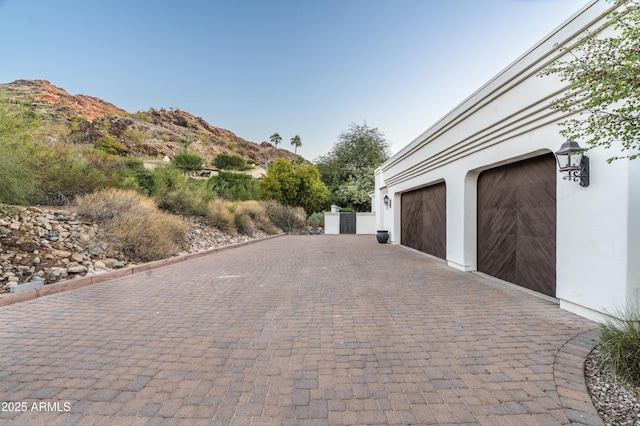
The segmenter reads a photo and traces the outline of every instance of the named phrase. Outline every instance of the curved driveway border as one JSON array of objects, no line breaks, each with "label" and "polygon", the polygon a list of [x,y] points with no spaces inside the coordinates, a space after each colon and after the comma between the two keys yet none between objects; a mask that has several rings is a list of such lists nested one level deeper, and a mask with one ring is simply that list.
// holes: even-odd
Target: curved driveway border
[{"label": "curved driveway border", "polygon": [[591,330],[576,336],[563,345],[556,357],[554,364],[554,378],[559,398],[567,416],[574,425],[604,425],[591,399],[586,386],[584,374],[584,363],[586,358],[597,345],[599,341],[597,330]]},{"label": "curved driveway border", "polygon": [[110,271],[89,276],[80,277],[49,284],[39,288],[16,293],[6,293],[0,294],[0,307],[40,297],[58,293],[108,281],[117,278],[140,273],[170,265],[191,260],[221,252],[226,250],[256,243],[262,241],[287,235],[281,233],[257,239],[250,240],[189,254],[177,256]]},{"label": "curved driveway border", "polygon": [[[487,278],[454,270],[442,263],[398,246],[374,244],[375,238],[340,236],[294,236],[271,241],[257,240],[135,267],[104,285],[99,285],[0,309],[0,402],[23,401],[54,404],[70,400],[71,410],[13,413],[0,409],[0,418],[19,424],[210,424],[602,424],[585,388],[583,371],[584,359],[598,341],[594,323],[564,311],[552,303]],[[186,299],[192,308],[180,315]]]}]

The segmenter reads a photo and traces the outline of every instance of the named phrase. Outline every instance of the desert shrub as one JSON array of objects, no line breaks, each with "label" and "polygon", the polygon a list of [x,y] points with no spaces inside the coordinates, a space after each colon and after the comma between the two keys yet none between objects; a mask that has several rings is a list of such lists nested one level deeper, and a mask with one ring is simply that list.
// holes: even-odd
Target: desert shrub
[{"label": "desert shrub", "polygon": [[[0,202],[11,204],[29,204],[35,201],[38,188],[37,178],[31,172],[31,147],[34,143],[34,136],[40,124],[40,118],[36,116],[24,106],[5,103],[0,103]],[[3,96],[0,92],[0,102]]]},{"label": "desert shrub", "polygon": [[134,113],[133,116],[143,121],[148,122],[152,122],[152,118],[148,112],[138,111]]},{"label": "desert shrub", "polygon": [[640,301],[633,301],[628,303],[626,311],[620,310],[614,313],[614,317],[611,317],[600,326],[600,348],[604,357],[604,361],[609,365],[614,373],[620,378],[636,386],[640,386]]},{"label": "desert shrub", "polygon": [[315,228],[324,227],[324,213],[320,212],[317,212],[310,215],[307,220],[307,224],[310,226]]},{"label": "desert shrub", "polygon": [[[252,225],[251,234],[256,230],[260,230],[270,234],[274,234],[278,232],[278,228],[272,223],[267,213],[263,203],[255,200],[248,200],[237,203],[234,210],[237,215],[246,215],[250,220]],[[245,233],[240,226],[238,226],[238,231]]]},{"label": "desert shrub", "polygon": [[208,201],[213,197],[207,197],[199,195],[197,192],[191,191],[183,187],[168,192],[162,201],[160,207],[168,211],[176,213],[188,213],[192,214],[205,215],[207,211],[207,207]]},{"label": "desert shrub", "polygon": [[285,206],[274,200],[262,200],[267,215],[273,224],[278,228],[285,232],[291,232],[304,229],[306,226],[306,214],[303,208],[297,207]]},{"label": "desert shrub", "polygon": [[115,155],[120,155],[126,153],[129,149],[123,144],[110,135],[107,135],[96,140],[95,145],[96,149],[102,150],[110,154]]},{"label": "desert shrub", "polygon": [[224,232],[232,234],[237,232],[234,215],[231,211],[229,202],[221,199],[213,200],[208,203],[207,208],[206,217],[211,224]]},{"label": "desert shrub", "polygon": [[78,197],[76,204],[81,215],[105,225],[115,241],[124,253],[135,260],[144,261],[150,261],[165,258],[178,253],[182,248],[186,240],[187,226],[181,219],[173,215],[160,211],[153,201],[132,190],[115,189],[111,188]]},{"label": "desert shrub", "polygon": [[94,221],[102,223],[108,223],[130,211],[134,211],[140,214],[157,210],[156,204],[150,199],[132,190],[127,190],[114,188],[111,188],[85,195],[76,199],[75,203],[80,214]]},{"label": "desert shrub", "polygon": [[140,261],[151,261],[165,258],[175,255],[183,248],[186,238],[188,226],[178,217],[158,210],[143,212],[138,212],[134,210],[125,213],[111,223],[109,227],[121,249],[127,256]]},{"label": "desert shrub", "polygon": [[214,194],[207,186],[206,181],[190,180],[183,176],[180,170],[175,167],[158,167],[149,174],[143,173],[139,174],[139,183],[156,202],[161,209],[173,212],[185,212],[195,214],[206,215],[208,208],[208,203],[215,198]]},{"label": "desert shrub", "polygon": [[259,196],[259,181],[253,177],[249,175],[241,173],[225,172],[220,172],[217,176],[213,176],[209,181],[210,188],[218,197],[233,201],[257,200]]},{"label": "desert shrub", "polygon": [[27,166],[27,157],[17,149],[0,143],[0,183],[0,203],[25,205],[30,203],[37,184]]},{"label": "desert shrub", "polygon": [[131,127],[126,130],[125,135],[126,137],[134,143],[138,144],[143,142],[148,136],[145,132],[135,128]]},{"label": "desert shrub", "polygon": [[35,183],[35,187],[30,197],[31,203],[40,204],[61,205],[73,200],[76,196],[92,192],[107,185],[109,179],[102,171],[98,169],[83,155],[82,150],[70,144],[59,142],[30,142],[22,145],[20,149],[27,155],[25,165],[29,170],[30,177]]},{"label": "desert shrub", "polygon": [[255,225],[251,218],[247,213],[242,211],[232,213],[234,214],[234,224],[238,232],[242,234],[251,236],[255,233],[256,229]]}]

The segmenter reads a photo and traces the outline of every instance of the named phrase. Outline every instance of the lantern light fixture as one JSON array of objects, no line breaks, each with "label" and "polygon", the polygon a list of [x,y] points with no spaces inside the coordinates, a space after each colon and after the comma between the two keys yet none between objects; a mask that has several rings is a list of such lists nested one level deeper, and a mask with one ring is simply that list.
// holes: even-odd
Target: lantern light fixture
[{"label": "lantern light fixture", "polygon": [[585,187],[589,186],[589,158],[584,155],[584,150],[576,141],[567,141],[562,144],[560,149],[555,154],[558,164],[560,172],[565,173],[562,180],[568,180],[578,182],[580,186]]}]

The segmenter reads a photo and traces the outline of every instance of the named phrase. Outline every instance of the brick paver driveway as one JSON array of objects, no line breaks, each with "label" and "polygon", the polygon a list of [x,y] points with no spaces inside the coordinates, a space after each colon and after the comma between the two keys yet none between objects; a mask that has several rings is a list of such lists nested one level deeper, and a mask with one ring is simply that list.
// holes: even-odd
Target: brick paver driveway
[{"label": "brick paver driveway", "polygon": [[584,388],[580,370],[595,324],[562,310],[554,303],[477,275],[452,270],[444,263],[402,247],[378,244],[373,236],[285,236],[221,252],[182,263],[0,308],[0,424],[304,424],[567,424],[573,421],[595,424],[599,422]]}]

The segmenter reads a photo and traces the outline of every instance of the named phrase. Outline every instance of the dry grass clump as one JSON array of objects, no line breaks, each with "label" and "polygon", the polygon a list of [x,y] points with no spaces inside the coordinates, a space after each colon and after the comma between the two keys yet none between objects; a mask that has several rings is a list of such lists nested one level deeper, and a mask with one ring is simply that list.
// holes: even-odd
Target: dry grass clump
[{"label": "dry grass clump", "polygon": [[279,228],[273,224],[268,214],[263,202],[252,200],[234,202],[218,199],[213,201],[209,202],[207,210],[206,216],[211,224],[225,232],[232,234],[238,232],[250,236],[254,235],[256,231],[262,231],[270,234],[274,234],[278,232]]},{"label": "dry grass clump", "polygon": [[274,200],[264,200],[262,204],[269,219],[276,227],[286,232],[292,232],[302,230],[306,228],[306,222],[307,216],[303,208],[297,207],[285,206]]},{"label": "dry grass clump", "polygon": [[237,232],[234,217],[234,215],[230,209],[231,203],[221,199],[215,199],[217,200],[210,201],[207,206],[206,217],[212,225],[227,233],[232,234]]},{"label": "dry grass clump", "polygon": [[166,258],[176,254],[182,249],[186,241],[188,229],[187,224],[176,216],[160,211],[153,201],[131,190],[113,189],[107,189],[80,197],[76,201],[80,214],[106,226],[115,241],[126,255],[138,261],[150,261]]},{"label": "dry grass clump", "polygon": [[[252,233],[256,230],[260,230],[269,234],[276,234],[279,230],[270,219],[267,213],[264,203],[253,200],[244,201],[238,202],[235,208],[236,217],[248,217],[253,227]],[[241,230],[240,225],[237,229]]]},{"label": "dry grass clump", "polygon": [[84,216],[94,221],[102,223],[110,222],[127,212],[152,212],[158,210],[156,204],[150,199],[132,190],[126,190],[113,188],[109,188],[78,197],[77,196],[76,203],[80,213]]}]

